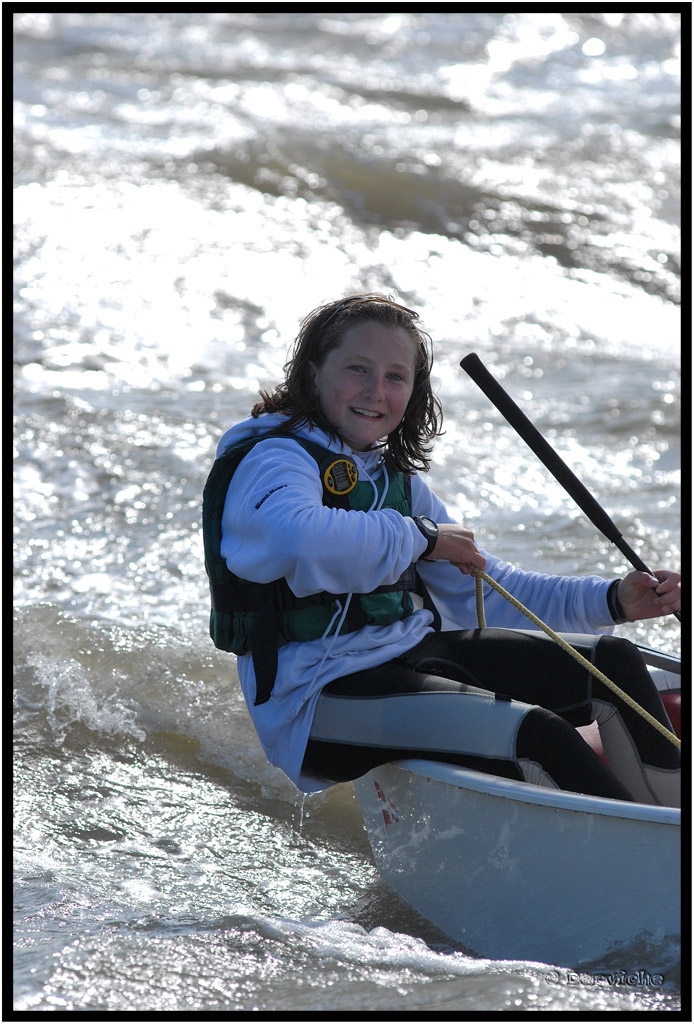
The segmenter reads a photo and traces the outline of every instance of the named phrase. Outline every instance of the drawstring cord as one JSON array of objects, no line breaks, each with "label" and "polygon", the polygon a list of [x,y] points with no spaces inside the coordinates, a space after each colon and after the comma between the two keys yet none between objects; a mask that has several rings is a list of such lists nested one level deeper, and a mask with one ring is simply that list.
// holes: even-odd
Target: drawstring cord
[{"label": "drawstring cord", "polygon": [[556,642],[564,650],[619,697],[629,706],[679,749],[681,745],[681,740],[664,726],[616,684],[613,682],[574,648],[484,571],[469,563],[468,567],[475,578],[475,590],[478,624],[481,629],[486,625],[482,581],[488,584]]},{"label": "drawstring cord", "polygon": [[[316,681],[325,662],[329,656],[347,615],[353,595],[352,591],[346,595],[344,606],[336,599],[336,609],[321,638],[325,642],[330,640],[326,647],[320,662],[315,671],[312,683]],[[377,511],[381,509],[387,493],[389,484],[389,479],[385,462],[382,464],[383,480],[383,487],[379,498],[378,486],[366,469],[362,467],[374,491],[374,498],[369,511]]]}]

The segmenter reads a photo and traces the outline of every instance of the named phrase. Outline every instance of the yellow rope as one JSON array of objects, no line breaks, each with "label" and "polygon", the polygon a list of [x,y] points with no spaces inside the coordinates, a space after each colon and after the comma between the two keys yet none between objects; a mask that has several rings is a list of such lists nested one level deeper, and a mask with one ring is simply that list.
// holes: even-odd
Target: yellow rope
[{"label": "yellow rope", "polygon": [[564,650],[617,695],[630,707],[647,721],[679,749],[681,746],[681,740],[664,726],[616,684],[607,677],[566,641],[485,572],[470,563],[468,567],[475,577],[476,599],[478,622],[480,628],[486,626],[483,603],[482,580],[488,584],[556,642]]},{"label": "yellow rope", "polygon": [[484,596],[481,576],[476,573],[475,576],[475,592],[477,619],[479,628],[483,628],[486,626],[486,622],[484,606]]}]

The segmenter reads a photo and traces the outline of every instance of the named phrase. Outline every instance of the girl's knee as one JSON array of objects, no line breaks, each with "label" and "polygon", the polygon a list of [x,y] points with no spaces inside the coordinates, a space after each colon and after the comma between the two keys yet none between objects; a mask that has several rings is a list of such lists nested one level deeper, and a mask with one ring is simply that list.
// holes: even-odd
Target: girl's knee
[{"label": "girl's knee", "polygon": [[613,665],[622,670],[626,666],[638,666],[639,669],[647,671],[643,658],[637,646],[627,638],[611,636],[601,636],[596,645],[596,662],[600,665]]}]

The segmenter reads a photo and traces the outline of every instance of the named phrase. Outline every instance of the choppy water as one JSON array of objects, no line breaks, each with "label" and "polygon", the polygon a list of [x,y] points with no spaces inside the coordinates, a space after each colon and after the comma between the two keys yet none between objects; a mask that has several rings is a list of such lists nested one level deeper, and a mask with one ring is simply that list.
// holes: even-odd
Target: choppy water
[{"label": "choppy water", "polygon": [[[556,978],[545,965],[480,961],[453,945],[396,899],[377,877],[351,785],[304,800],[260,753],[236,681],[234,662],[210,644],[199,519],[202,486],[221,430],[248,411],[258,388],[276,381],[300,319],[320,302],[361,288],[387,291],[419,310],[436,343],[437,377],[447,422],[431,477],[442,496],[472,524],[481,543],[519,565],[554,572],[624,572],[624,560],[592,527],[458,367],[461,356],[476,350],[654,567],[679,565],[680,14],[672,13],[131,13],[15,13],[15,947],[14,1008],[23,1011],[474,1011],[676,1009],[680,1004],[679,949],[635,943],[629,963],[597,965],[647,973],[638,981]],[[678,654],[680,625],[672,618],[619,631]]]}]

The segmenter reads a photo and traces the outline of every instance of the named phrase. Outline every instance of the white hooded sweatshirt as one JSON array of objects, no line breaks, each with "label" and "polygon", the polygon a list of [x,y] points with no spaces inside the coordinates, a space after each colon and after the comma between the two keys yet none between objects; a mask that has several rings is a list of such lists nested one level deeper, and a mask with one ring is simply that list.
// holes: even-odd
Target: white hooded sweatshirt
[{"label": "white hooded sweatshirt", "polygon": [[[284,577],[298,598],[322,591],[336,594],[369,593],[381,585],[394,583],[425,551],[427,542],[412,519],[390,509],[379,509],[379,494],[385,493],[385,468],[381,449],[356,453],[318,429],[306,426],[295,433],[354,460],[359,470],[359,479],[372,482],[375,502],[369,512],[329,508],[322,502],[322,485],[314,458],[291,439],[270,437],[244,457],[232,479],[223,511],[221,551],[229,569],[241,578],[262,583]],[[268,761],[281,769],[298,788],[307,793],[327,789],[334,783],[302,774],[301,767],[317,701],[323,686],[338,677],[382,664],[415,647],[432,629],[432,614],[421,607],[410,617],[387,626],[367,626],[357,632],[335,635],[346,609],[336,601],[335,616],[325,636],[315,641],[289,643],[280,648],[277,675],[270,701],[254,707],[255,677],[251,654],[238,657],[239,678],[252,719]],[[554,630],[587,633],[612,633],[607,594],[610,582],[598,577],[557,577],[519,570],[481,549],[489,574]],[[442,618],[442,629],[476,629],[475,579],[446,562],[419,561],[418,570]],[[439,523],[456,522],[420,474],[412,477],[412,515],[424,515]],[[219,457],[228,446],[250,436],[264,434],[285,422],[285,416],[268,414],[242,421],[225,432],[216,450]],[[485,614],[488,626],[529,628],[529,621],[491,588],[485,587]]]}]

